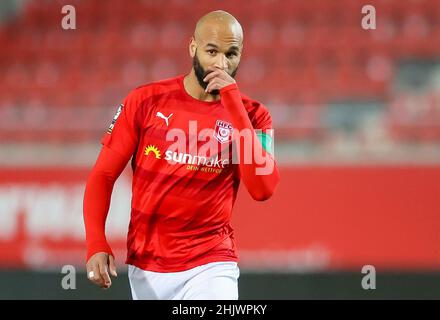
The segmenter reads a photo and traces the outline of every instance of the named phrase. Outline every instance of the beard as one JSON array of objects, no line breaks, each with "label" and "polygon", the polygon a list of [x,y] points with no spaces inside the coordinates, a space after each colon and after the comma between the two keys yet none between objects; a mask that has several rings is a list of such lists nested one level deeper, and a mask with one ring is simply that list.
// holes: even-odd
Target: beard
[{"label": "beard", "polygon": [[[203,89],[206,89],[209,83],[210,82],[204,82],[203,79],[211,72],[206,72],[202,66],[201,65],[197,55],[197,49],[194,57],[193,60],[193,68],[195,72],[196,77],[199,84]],[[238,70],[238,67],[233,70],[233,72],[229,75],[234,79]],[[209,94],[214,95],[218,95],[220,92],[220,90],[216,89],[211,91]]]}]

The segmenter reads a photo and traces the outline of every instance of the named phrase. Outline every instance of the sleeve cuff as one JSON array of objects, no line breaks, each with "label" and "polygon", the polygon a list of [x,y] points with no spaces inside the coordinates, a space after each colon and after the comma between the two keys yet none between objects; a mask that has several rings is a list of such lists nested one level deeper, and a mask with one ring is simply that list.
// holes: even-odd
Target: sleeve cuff
[{"label": "sleeve cuff", "polygon": [[233,90],[238,90],[238,86],[237,83],[233,83],[229,85],[220,89],[220,94]]},{"label": "sleeve cuff", "polygon": [[101,243],[94,243],[89,245],[88,247],[86,261],[87,261],[95,254],[99,252],[104,252],[114,257],[114,255],[108,243],[99,242]]}]

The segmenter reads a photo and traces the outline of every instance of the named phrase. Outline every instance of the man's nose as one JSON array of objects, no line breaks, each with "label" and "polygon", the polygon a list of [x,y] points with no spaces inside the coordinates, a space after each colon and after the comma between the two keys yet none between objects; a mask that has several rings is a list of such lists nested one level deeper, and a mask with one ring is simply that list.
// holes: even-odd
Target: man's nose
[{"label": "man's nose", "polygon": [[219,57],[216,62],[215,67],[220,68],[222,70],[227,70],[228,68],[228,62],[225,55],[223,54],[221,54],[217,56]]}]

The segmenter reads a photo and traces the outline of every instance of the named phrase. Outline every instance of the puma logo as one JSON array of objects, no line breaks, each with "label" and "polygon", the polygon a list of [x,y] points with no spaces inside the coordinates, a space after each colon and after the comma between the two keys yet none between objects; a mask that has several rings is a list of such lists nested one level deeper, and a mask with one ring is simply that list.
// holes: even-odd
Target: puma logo
[{"label": "puma logo", "polygon": [[167,117],[166,117],[160,112],[158,112],[157,111],[156,116],[165,120],[167,127],[169,124],[169,118],[174,114],[172,113]]}]

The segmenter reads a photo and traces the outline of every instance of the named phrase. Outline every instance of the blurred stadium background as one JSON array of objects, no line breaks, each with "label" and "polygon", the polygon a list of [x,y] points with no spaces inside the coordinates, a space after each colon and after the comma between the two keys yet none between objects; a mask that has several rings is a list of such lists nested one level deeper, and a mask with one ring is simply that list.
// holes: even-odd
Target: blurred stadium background
[{"label": "blurred stadium background", "polygon": [[[76,0],[1,0],[0,9],[0,299],[90,299],[130,298],[123,260],[130,202],[130,171],[125,172],[115,186],[107,230],[109,240],[116,253],[120,276],[111,290],[102,291],[87,282],[84,272],[85,249],[82,216],[82,198],[86,178],[100,149],[99,139],[105,131],[121,101],[130,90],[141,84],[187,72],[191,66],[187,45],[197,19],[208,11],[222,9],[236,15],[245,31],[244,52],[237,80],[242,91],[266,104],[272,113],[275,130],[275,153],[281,167],[281,183],[275,196],[266,202],[257,203],[241,188],[234,212],[233,222],[241,256],[240,298],[246,299],[347,298],[440,298],[440,1],[436,0],[298,0],[212,1],[180,0],[166,1]],[[77,290],[62,290],[62,265],[74,265],[78,269]],[[364,291],[361,286],[363,265],[374,265],[377,271],[376,290]],[[377,30],[363,30],[361,8],[368,3],[376,8]],[[61,8],[68,3],[76,8],[76,30],[63,30]]]}]

